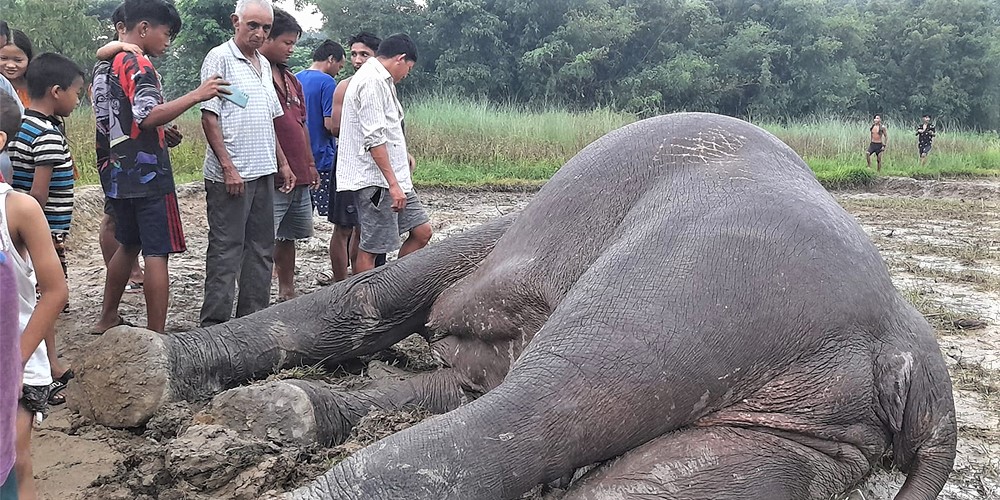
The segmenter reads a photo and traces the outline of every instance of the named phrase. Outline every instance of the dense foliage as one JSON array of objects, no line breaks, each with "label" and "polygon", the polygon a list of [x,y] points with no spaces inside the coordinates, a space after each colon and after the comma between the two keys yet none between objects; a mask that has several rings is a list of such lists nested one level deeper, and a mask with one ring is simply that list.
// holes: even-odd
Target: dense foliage
[{"label": "dense foliage", "polygon": [[[877,111],[906,122],[926,112],[939,116],[942,121],[967,128],[1000,129],[1000,3],[993,0],[341,0],[313,0],[325,21],[322,35],[344,42],[349,35],[364,28],[385,35],[398,31],[408,32],[418,43],[420,58],[417,69],[403,85],[403,91],[482,97],[494,102],[556,105],[577,109],[607,107],[641,115],[677,110],[700,110],[779,121],[806,116],[865,116]],[[204,52],[228,37],[233,0],[176,0],[186,27],[161,66],[171,94],[193,87]],[[1,14],[16,26],[31,26],[40,47],[61,47],[93,37],[93,24],[76,20],[88,11],[99,27],[102,8],[67,11],[57,22],[48,0],[0,0]],[[97,7],[114,0],[89,0]],[[304,49],[296,60],[307,61]]]}]

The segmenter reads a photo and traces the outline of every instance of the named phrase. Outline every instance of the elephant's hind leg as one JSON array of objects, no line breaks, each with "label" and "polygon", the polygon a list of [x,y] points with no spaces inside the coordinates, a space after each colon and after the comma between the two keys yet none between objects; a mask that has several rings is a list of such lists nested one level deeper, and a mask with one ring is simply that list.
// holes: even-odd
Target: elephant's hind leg
[{"label": "elephant's hind leg", "polygon": [[729,427],[688,428],[659,437],[602,466],[581,479],[563,500],[663,499],[682,500],[762,499],[775,500],[826,499],[843,492],[863,478],[870,465],[854,446],[823,442],[823,451],[764,430]]}]

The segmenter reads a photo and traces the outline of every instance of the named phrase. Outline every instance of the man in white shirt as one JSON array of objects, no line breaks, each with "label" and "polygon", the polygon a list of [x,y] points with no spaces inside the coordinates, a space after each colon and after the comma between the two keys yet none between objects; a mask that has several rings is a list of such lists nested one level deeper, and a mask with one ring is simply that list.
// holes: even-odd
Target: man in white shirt
[{"label": "man in white shirt", "polygon": [[[399,258],[426,246],[432,235],[429,219],[413,188],[406,142],[402,129],[403,111],[397,96],[395,84],[407,76],[417,59],[416,46],[406,34],[395,34],[382,41],[375,57],[366,61],[353,77],[344,97],[338,149],[337,178],[337,192],[354,191],[357,197],[357,213],[361,234],[355,274],[374,268],[375,255],[399,250]],[[409,233],[405,242],[400,247],[400,234]]]}]

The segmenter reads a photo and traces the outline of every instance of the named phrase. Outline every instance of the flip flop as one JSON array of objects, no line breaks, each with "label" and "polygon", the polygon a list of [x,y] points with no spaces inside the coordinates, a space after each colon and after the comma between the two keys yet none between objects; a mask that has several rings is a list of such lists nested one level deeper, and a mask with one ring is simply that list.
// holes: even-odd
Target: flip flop
[{"label": "flip flop", "polygon": [[143,282],[137,282],[130,280],[126,286],[124,290],[125,293],[137,293],[143,291]]},{"label": "flip flop", "polygon": [[126,320],[121,316],[119,315],[117,323],[104,331],[100,331],[92,330],[87,333],[94,335],[101,335],[112,328],[119,326],[127,326],[134,327],[135,325]]},{"label": "flip flop", "polygon": [[322,271],[317,277],[315,281],[317,285],[324,286],[328,286],[334,282],[334,277],[331,271]]}]

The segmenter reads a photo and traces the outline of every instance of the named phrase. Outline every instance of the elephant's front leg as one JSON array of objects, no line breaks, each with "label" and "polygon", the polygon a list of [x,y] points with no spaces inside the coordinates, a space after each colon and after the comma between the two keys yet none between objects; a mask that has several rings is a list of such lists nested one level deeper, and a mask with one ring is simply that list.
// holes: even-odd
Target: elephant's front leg
[{"label": "elephant's front leg", "polygon": [[589,473],[566,494],[563,500],[610,500],[632,498],[658,498],[676,500],[729,500],[756,499],[783,500],[833,498],[861,480],[870,468],[867,460],[858,449],[848,444],[805,439],[800,436],[785,436],[762,430],[733,427],[711,427],[707,428],[689,428],[664,435],[641,446]]},{"label": "elephant's front leg", "polygon": [[514,219],[510,215],[455,235],[384,267],[252,314],[215,326],[167,336],[135,328],[117,328],[106,333],[89,347],[89,354],[77,369],[79,397],[72,398],[81,414],[111,427],[131,427],[144,424],[163,403],[180,399],[195,400],[208,398],[223,390],[268,375],[281,368],[295,365],[337,362],[381,350],[423,328],[431,307],[440,293],[477,268]]},{"label": "elephant's front leg", "polygon": [[358,421],[373,410],[397,410],[409,407],[419,407],[435,414],[445,414],[497,386],[509,368],[510,340],[499,347],[477,339],[447,337],[435,343],[435,350],[446,349],[449,354],[459,353],[460,364],[410,376],[400,381],[383,381],[378,387],[348,391],[323,382],[304,380],[286,380],[236,388],[223,392],[213,399],[209,412],[213,422],[255,436],[285,443],[335,445],[345,442]]}]

